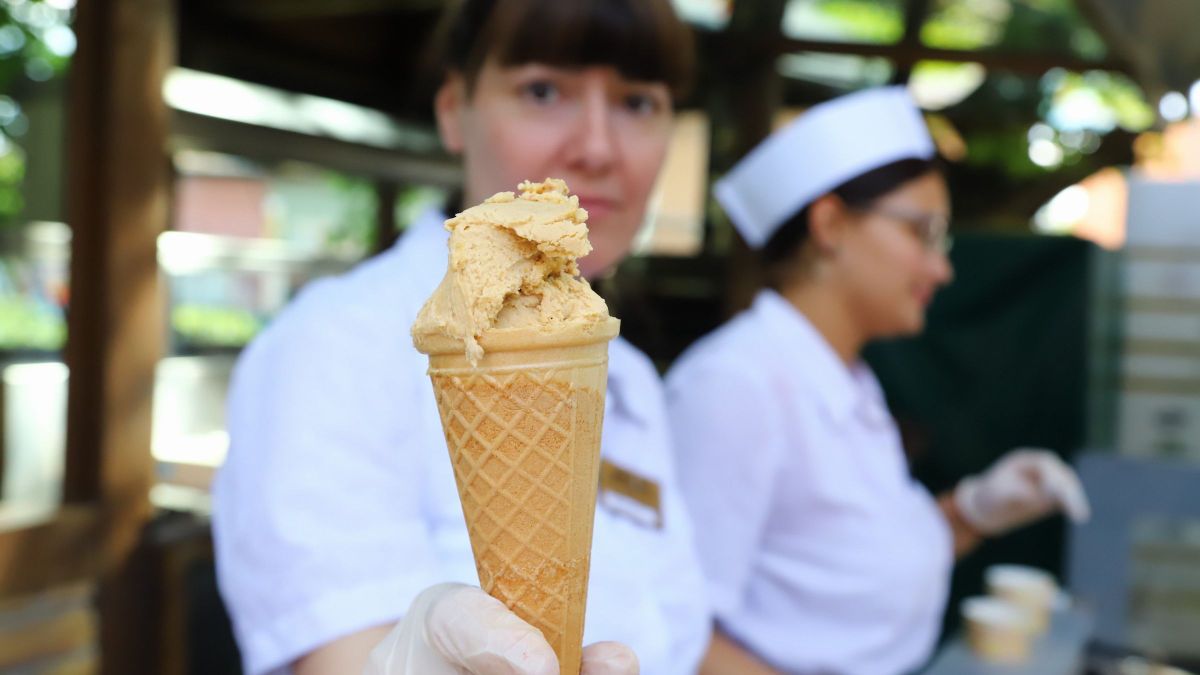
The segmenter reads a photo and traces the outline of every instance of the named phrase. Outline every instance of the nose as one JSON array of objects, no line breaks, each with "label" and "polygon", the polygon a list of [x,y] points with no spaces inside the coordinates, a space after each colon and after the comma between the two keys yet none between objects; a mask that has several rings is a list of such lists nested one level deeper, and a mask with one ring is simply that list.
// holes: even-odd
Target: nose
[{"label": "nose", "polygon": [[605,172],[612,167],[617,155],[617,149],[615,143],[614,117],[603,82],[591,81],[586,83],[581,99],[579,113],[572,141],[571,159],[574,167],[584,173],[592,175]]}]

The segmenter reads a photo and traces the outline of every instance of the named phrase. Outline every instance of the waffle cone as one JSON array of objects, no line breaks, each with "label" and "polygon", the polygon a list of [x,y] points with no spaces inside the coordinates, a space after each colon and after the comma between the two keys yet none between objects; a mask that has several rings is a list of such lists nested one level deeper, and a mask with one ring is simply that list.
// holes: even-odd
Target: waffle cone
[{"label": "waffle cone", "polygon": [[615,335],[617,322],[613,319],[610,331],[592,331],[557,345],[526,340],[513,342],[534,348],[504,351],[484,342],[487,351],[478,366],[468,364],[461,350],[431,353],[429,369],[482,588],[541,631],[558,656],[561,675],[579,675],[594,515],[598,483],[599,455],[607,370],[607,341]]}]

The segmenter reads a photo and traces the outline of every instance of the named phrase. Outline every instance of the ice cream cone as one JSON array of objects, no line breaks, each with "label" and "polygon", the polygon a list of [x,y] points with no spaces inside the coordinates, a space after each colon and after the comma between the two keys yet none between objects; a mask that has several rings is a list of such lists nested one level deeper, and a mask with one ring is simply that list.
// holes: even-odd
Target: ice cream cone
[{"label": "ice cream cone", "polygon": [[578,675],[580,666],[606,382],[608,341],[615,336],[620,322],[613,319],[566,334],[532,335],[520,332],[483,339],[484,356],[475,367],[468,362],[460,340],[425,340],[421,346],[429,355],[431,376],[482,588],[541,631],[558,656],[562,675]]},{"label": "ice cream cone", "polygon": [[501,192],[449,219],[447,274],[419,312],[411,330],[415,347],[430,357],[429,368],[482,588],[541,631],[558,656],[561,675],[579,675],[607,371],[607,345],[620,328],[603,301],[579,275],[578,259],[591,251],[586,224],[587,214],[562,180],[550,178],[540,183],[524,182],[519,193]]}]

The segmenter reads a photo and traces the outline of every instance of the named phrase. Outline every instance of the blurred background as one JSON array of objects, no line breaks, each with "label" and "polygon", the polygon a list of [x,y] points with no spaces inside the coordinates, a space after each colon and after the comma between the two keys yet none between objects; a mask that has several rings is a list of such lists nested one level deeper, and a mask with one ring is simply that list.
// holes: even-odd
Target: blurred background
[{"label": "blurred background", "polygon": [[[422,209],[442,203],[457,188],[461,169],[441,150],[432,121],[422,52],[443,0],[83,0],[0,0],[0,673],[238,673],[237,654],[215,586],[208,524],[209,484],[226,451],[225,392],[236,355],[310,279],[341,272],[393,243]],[[954,192],[955,284],[938,296],[923,337],[873,346],[868,357],[885,385],[916,472],[934,491],[980,469],[1013,445],[1051,446],[1080,461],[1098,517],[1074,532],[1055,520],[988,544],[957,568],[955,598],[979,591],[983,567],[998,561],[1032,564],[1056,573],[1095,617],[1082,648],[1093,673],[1132,654],[1184,667],[1200,665],[1200,220],[1200,2],[1174,0],[675,0],[698,36],[699,80],[683,106],[660,186],[634,256],[600,285],[629,337],[665,369],[687,344],[744,306],[751,296],[748,254],[711,196],[710,185],[758,140],[807,106],[865,86],[905,83],[927,113]],[[957,613],[949,611],[946,637],[954,641]]]}]

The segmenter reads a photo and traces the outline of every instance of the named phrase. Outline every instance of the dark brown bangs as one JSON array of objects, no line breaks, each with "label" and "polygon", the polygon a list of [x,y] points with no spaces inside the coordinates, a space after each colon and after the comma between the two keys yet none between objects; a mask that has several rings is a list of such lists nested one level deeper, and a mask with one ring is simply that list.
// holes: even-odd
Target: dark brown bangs
[{"label": "dark brown bangs", "polygon": [[631,80],[664,82],[677,99],[683,94],[691,80],[694,55],[691,30],[677,17],[668,0],[464,0],[455,24],[450,30],[446,64],[462,71],[471,82],[488,57],[503,65],[515,65],[534,62],[561,67],[611,66]]}]

